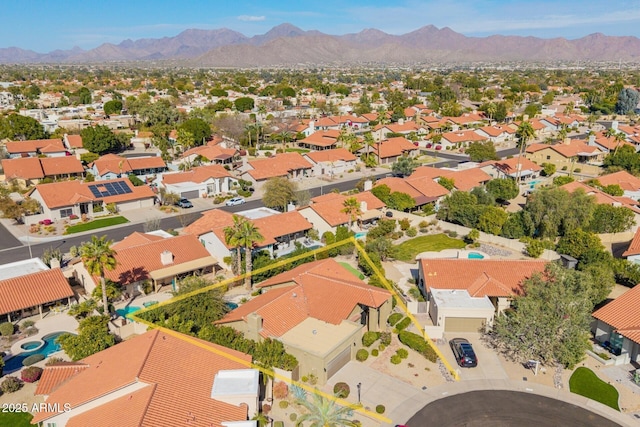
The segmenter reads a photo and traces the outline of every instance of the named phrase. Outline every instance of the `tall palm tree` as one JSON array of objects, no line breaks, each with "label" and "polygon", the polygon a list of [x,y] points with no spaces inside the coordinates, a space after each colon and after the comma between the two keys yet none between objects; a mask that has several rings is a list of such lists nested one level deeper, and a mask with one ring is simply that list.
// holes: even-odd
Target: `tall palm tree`
[{"label": "tall palm tree", "polygon": [[493,117],[497,111],[497,107],[495,103],[491,102],[490,101],[486,108],[486,111],[489,117],[489,121],[491,122],[493,121]]},{"label": "tall palm tree", "polygon": [[297,399],[295,402],[305,408],[306,412],[297,418],[297,423],[301,425],[305,422],[309,422],[311,427],[354,427],[359,425],[350,419],[356,406],[357,405],[344,406],[340,406],[334,400],[326,398],[318,393],[311,394],[311,402],[307,398],[301,399]]},{"label": "tall palm tree", "polygon": [[355,197],[351,197],[344,200],[343,205],[342,213],[346,213],[349,217],[349,229],[352,229],[353,222],[357,220],[363,214],[361,210],[359,201]]},{"label": "tall palm tree", "polygon": [[252,266],[252,251],[255,244],[264,240],[264,236],[260,232],[253,222],[246,219],[240,222],[237,233],[234,237],[238,244],[244,248],[245,252],[245,286],[247,290],[252,290],[252,280],[251,276]]},{"label": "tall palm tree", "polygon": [[242,222],[247,220],[243,217],[238,215],[233,215],[233,225],[225,227],[223,231],[225,239],[225,243],[229,246],[234,247],[236,252],[235,260],[233,270],[234,274],[240,274],[241,250],[241,245],[237,239],[240,231]]},{"label": "tall palm tree", "polygon": [[535,132],[530,122],[528,121],[523,121],[519,126],[516,132],[517,142],[519,149],[519,155],[517,165],[516,178],[516,182],[520,182],[521,166],[521,158],[529,140],[533,139],[535,135]]},{"label": "tall palm tree", "polygon": [[614,140],[616,143],[615,149],[614,151],[614,155],[618,153],[617,152],[620,146],[626,141],[626,137],[625,133],[621,132],[616,132],[613,136]]},{"label": "tall palm tree", "polygon": [[104,313],[109,314],[106,286],[104,275],[104,270],[114,270],[117,264],[115,257],[116,253],[111,247],[113,242],[107,239],[106,235],[99,238],[93,235],[90,242],[86,242],[81,245],[80,254],[84,265],[88,272],[94,276],[100,277]]}]

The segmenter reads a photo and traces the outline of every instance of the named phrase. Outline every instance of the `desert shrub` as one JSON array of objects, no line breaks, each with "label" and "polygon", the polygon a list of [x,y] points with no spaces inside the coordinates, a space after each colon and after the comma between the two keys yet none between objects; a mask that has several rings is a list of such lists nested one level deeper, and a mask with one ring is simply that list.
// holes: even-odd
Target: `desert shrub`
[{"label": "desert shrub", "polygon": [[309,379],[308,376],[304,375],[301,377],[301,381],[304,383],[307,383]]},{"label": "desert shrub", "polygon": [[395,354],[391,356],[390,360],[392,364],[396,365],[400,364],[402,360],[400,356],[396,354]]},{"label": "desert shrub", "polygon": [[364,334],[362,338],[362,342],[365,347],[370,347],[373,343],[379,339],[380,335],[378,332],[370,331],[369,331]]},{"label": "desert shrub", "polygon": [[5,322],[0,324],[0,335],[4,336],[8,336],[13,335],[13,334],[15,330],[14,324],[10,322]]},{"label": "desert shrub", "polygon": [[316,375],[314,374],[309,374],[308,380],[310,385],[316,385],[318,381],[318,379]]},{"label": "desert shrub", "polygon": [[389,325],[393,326],[397,323],[402,319],[404,315],[401,313],[392,313],[388,318],[387,322],[388,322]]},{"label": "desert shrub", "polygon": [[30,366],[45,359],[45,356],[42,354],[36,354],[29,356],[23,360],[22,364],[24,365],[22,366]]},{"label": "desert shrub", "polygon": [[275,421],[274,423],[274,427],[284,427],[284,422],[282,421]]},{"label": "desert shrub", "polygon": [[287,383],[283,382],[284,381],[279,381],[274,384],[273,390],[273,394],[276,399],[283,399],[287,398],[289,391]]},{"label": "desert shrub", "polygon": [[361,362],[366,361],[369,355],[369,352],[365,349],[361,349],[357,351],[356,356],[356,360],[360,361]]},{"label": "desert shrub", "polygon": [[350,393],[350,389],[349,385],[343,382],[337,382],[333,388],[333,392],[336,397],[344,398],[348,397]]},{"label": "desert shrub", "polygon": [[408,230],[409,229],[411,225],[409,219],[405,218],[400,220],[399,220],[398,224],[399,224],[401,230],[404,231]]},{"label": "desert shrub", "polygon": [[384,344],[380,344],[378,347],[379,351],[381,352],[385,350],[386,346]]},{"label": "desert shrub", "polygon": [[404,317],[400,322],[396,324],[396,329],[399,331],[401,331],[405,329],[411,324],[411,319],[408,317]]},{"label": "desert shrub", "polygon": [[407,230],[406,231],[406,235],[409,237],[415,237],[417,235],[417,231],[416,228],[412,227]]},{"label": "desert shrub", "polygon": [[382,414],[384,413],[386,409],[384,405],[382,405],[380,404],[376,406],[376,411],[378,414]]},{"label": "desert shrub", "polygon": [[385,346],[387,346],[391,344],[391,333],[389,332],[381,332],[380,335],[380,342]]},{"label": "desert shrub", "polygon": [[409,354],[407,350],[403,348],[401,348],[397,350],[396,353],[401,359],[407,359]]},{"label": "desert shrub", "polygon": [[379,354],[379,350],[377,349],[372,349],[371,351],[371,355],[375,357],[377,357]]},{"label": "desert shrub", "polygon": [[431,346],[426,342],[424,338],[417,334],[411,332],[405,331],[401,331],[398,335],[400,342],[412,349],[418,352],[430,361],[435,363],[437,360],[437,355]]},{"label": "desert shrub", "polygon": [[263,404],[262,407],[262,411],[265,415],[269,413],[271,410],[271,405],[267,404]]},{"label": "desert shrub", "polygon": [[418,225],[419,228],[422,229],[426,229],[429,225],[429,224],[426,220],[422,220]]},{"label": "desert shrub", "polygon": [[4,393],[12,393],[17,391],[21,388],[22,384],[22,383],[17,377],[11,376],[7,376],[4,380],[0,385],[0,389]]},{"label": "desert shrub", "polygon": [[59,357],[50,357],[45,363],[46,366],[48,366],[56,364],[64,361],[65,360]]},{"label": "desert shrub", "polygon": [[297,414],[296,413],[292,413],[289,415],[289,419],[293,422],[295,422],[297,418]]},{"label": "desert shrub", "polygon": [[281,409],[285,409],[288,408],[289,404],[290,403],[286,400],[282,400],[279,402],[279,406]]},{"label": "desert shrub", "polygon": [[39,380],[42,374],[43,370],[42,368],[34,366],[30,366],[30,367],[23,369],[21,373],[21,377],[22,381],[29,383],[32,383]]},{"label": "desert shrub", "polygon": [[26,320],[20,324],[19,327],[21,331],[23,331],[35,325],[35,322],[32,320]]}]

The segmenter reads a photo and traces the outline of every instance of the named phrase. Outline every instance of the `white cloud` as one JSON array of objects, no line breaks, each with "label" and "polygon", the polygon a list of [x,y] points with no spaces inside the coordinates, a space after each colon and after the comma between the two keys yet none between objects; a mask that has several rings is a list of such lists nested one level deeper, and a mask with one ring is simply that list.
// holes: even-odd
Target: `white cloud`
[{"label": "white cloud", "polygon": [[264,16],[259,16],[245,15],[241,15],[237,17],[238,20],[243,21],[255,22],[258,21],[263,21],[267,18]]}]

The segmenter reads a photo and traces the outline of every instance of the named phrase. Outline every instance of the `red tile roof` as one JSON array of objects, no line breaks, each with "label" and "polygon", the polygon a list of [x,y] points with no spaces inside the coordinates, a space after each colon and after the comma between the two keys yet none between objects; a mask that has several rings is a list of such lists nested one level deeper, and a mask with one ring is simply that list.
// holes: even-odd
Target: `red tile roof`
[{"label": "red tile roof", "polygon": [[491,180],[491,176],[478,167],[460,170],[453,170],[441,169],[427,166],[417,167],[408,179],[423,178],[436,179],[442,177],[453,179],[455,188],[462,191],[468,191]]},{"label": "red tile roof", "polygon": [[421,205],[436,200],[440,197],[449,193],[449,191],[431,179],[425,179],[419,178],[409,179],[409,177],[404,178],[390,177],[378,180],[375,185],[387,185],[392,192],[399,192],[407,194],[413,198],[417,205]]},{"label": "red tile roof", "polygon": [[309,136],[299,141],[301,143],[307,144],[320,147],[329,147],[337,144],[337,139],[340,135],[339,131],[333,130],[326,131],[317,131],[313,133]]},{"label": "red tile roof", "polygon": [[50,176],[72,174],[80,174],[84,173],[84,168],[80,160],[73,156],[65,156],[63,157],[51,157],[39,159],[45,176]]},{"label": "red tile roof", "polygon": [[173,184],[189,182],[194,183],[201,183],[213,178],[218,178],[231,177],[230,173],[221,165],[213,164],[215,165],[211,165],[196,167],[186,172],[168,173],[162,175],[162,184]]},{"label": "red tile roof", "polygon": [[635,233],[633,238],[625,252],[623,252],[622,256],[625,257],[636,255],[640,255],[640,228],[638,228]]},{"label": "red tile roof", "polygon": [[454,144],[464,142],[482,142],[487,140],[487,138],[478,134],[473,130],[464,130],[460,131],[447,132],[442,134],[442,139]]},{"label": "red tile roof", "polygon": [[612,196],[598,189],[592,187],[582,182],[575,181],[561,186],[561,188],[571,193],[577,190],[582,190],[588,195],[593,196],[597,204],[605,204],[613,206],[623,206],[630,209],[636,213],[640,213],[640,209],[638,206],[638,202],[627,197],[618,197]]},{"label": "red tile roof", "polygon": [[41,163],[39,158],[35,157],[26,157],[22,158],[6,159],[1,161],[6,179],[39,179],[44,178],[44,174]]},{"label": "red tile roof", "polygon": [[[151,198],[156,196],[148,186],[133,186],[127,177],[122,179],[109,180],[94,182],[82,182],[75,180],[58,182],[46,184],[38,184],[34,191],[40,195],[47,206],[51,209],[62,207],[75,205],[75,203],[102,200],[106,203],[116,203]],[[126,194],[121,194],[113,196],[107,196],[103,198],[97,198],[89,189],[89,185],[98,185],[118,181],[123,182],[130,188],[131,192]]]},{"label": "red tile roof", "polygon": [[328,162],[345,161],[355,161],[357,157],[348,150],[344,148],[337,148],[333,149],[318,151],[313,151],[305,154],[304,156],[307,157],[316,163]]},{"label": "red tile roof", "polygon": [[326,222],[333,227],[349,223],[350,219],[348,214],[340,211],[344,208],[344,201],[351,197],[355,197],[358,202],[365,202],[368,210],[381,209],[386,205],[371,193],[367,191],[348,196],[339,194],[325,198],[314,198],[310,208],[314,211]]},{"label": "red tile roof", "polygon": [[488,165],[492,165],[499,170],[506,174],[515,176],[519,165],[521,171],[528,171],[537,172],[542,170],[543,168],[530,160],[523,156],[521,157],[516,157],[495,161],[488,161],[483,163],[478,166],[483,167]]},{"label": "red tile roof", "polygon": [[231,148],[225,148],[219,145],[216,145],[220,142],[216,140],[214,144],[210,143],[204,146],[195,147],[188,150],[183,153],[181,157],[184,158],[193,155],[199,155],[212,162],[216,160],[223,161],[233,157],[239,152],[235,149]]},{"label": "red tile roof", "polygon": [[262,180],[275,177],[286,176],[291,172],[298,170],[309,169],[313,166],[300,153],[294,152],[288,153],[280,153],[271,158],[254,160],[247,162],[253,169],[246,171],[254,180]]},{"label": "red tile roof", "polygon": [[509,297],[522,293],[522,280],[532,277],[534,273],[543,272],[546,265],[546,261],[530,260],[525,261],[515,260],[480,260],[458,259],[419,259],[423,273],[426,288],[467,290],[472,297]]},{"label": "red tile roof", "polygon": [[74,293],[66,279],[59,268],[41,271],[0,281],[0,310],[0,314],[5,314],[74,296]]},{"label": "red tile roof", "polygon": [[89,367],[87,365],[82,363],[70,362],[60,362],[53,365],[48,365],[47,369],[44,370],[33,395],[49,395],[54,390],[76,375],[81,371]]},{"label": "red tile roof", "polygon": [[34,153],[39,150],[44,153],[45,148],[47,152],[62,152],[66,151],[61,139],[45,139],[41,140],[10,141],[6,143],[6,150],[8,154],[29,153]]},{"label": "red tile roof", "polygon": [[261,316],[263,321],[262,337],[279,337],[309,317],[336,325],[347,319],[356,307],[361,304],[370,307],[379,307],[391,297],[389,291],[365,284],[333,259],[327,259],[301,265],[287,272],[280,274],[257,285],[260,289],[283,284],[292,284],[281,288],[271,289],[229,313],[217,323],[227,323],[246,319],[248,315],[255,312]]},{"label": "red tile roof", "polygon": [[640,191],[640,178],[630,174],[626,171],[620,171],[613,173],[599,176],[597,179],[603,186],[613,185],[617,184],[625,191],[635,192],[636,191]]},{"label": "red tile roof", "polygon": [[594,312],[593,317],[602,321],[613,327],[620,334],[634,342],[640,344],[640,286],[636,286]]},{"label": "red tile roof", "polygon": [[[69,404],[73,409],[85,404],[99,403],[98,398],[106,402],[70,419],[67,426],[113,426],[114,414],[118,414],[117,425],[143,426],[168,426],[221,427],[223,422],[245,420],[248,414],[245,406],[237,406],[212,399],[211,394],[215,374],[221,370],[247,368],[252,359],[245,354],[194,338],[202,347],[193,344],[168,333],[156,329],[121,343],[81,360],[87,367],[50,392],[47,403],[60,405]],[[109,399],[110,395],[134,384],[140,387],[121,397]],[[46,420],[57,413],[38,412],[33,419],[34,423]],[[45,367],[46,371],[56,367]]]},{"label": "red tile roof", "polygon": [[70,148],[83,148],[83,141],[81,136],[79,135],[66,135],[66,138]]},{"label": "red tile roof", "polygon": [[373,145],[373,152],[379,155],[379,158],[383,159],[400,156],[409,152],[418,150],[418,147],[416,146],[410,141],[403,137],[396,137],[381,141],[379,144]]}]

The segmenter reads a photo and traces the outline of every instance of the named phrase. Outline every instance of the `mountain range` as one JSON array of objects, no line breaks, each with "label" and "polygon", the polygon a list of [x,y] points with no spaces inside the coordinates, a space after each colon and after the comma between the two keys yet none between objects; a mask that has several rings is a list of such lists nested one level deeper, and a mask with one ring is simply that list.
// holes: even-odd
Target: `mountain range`
[{"label": "mountain range", "polygon": [[0,63],[92,63],[146,61],[178,62],[186,66],[225,67],[260,67],[301,65],[450,63],[525,61],[529,62],[584,61],[609,61],[640,62],[640,39],[632,36],[608,36],[596,33],[574,40],[559,38],[546,39],[533,37],[495,35],[486,37],[467,37],[446,27],[439,29],[431,24],[403,35],[391,35],[376,29],[366,29],[356,34],[332,35],[313,30],[305,31],[291,24],[280,24],[264,34],[250,37],[226,28],[211,30],[188,29],[173,37],[125,40],[118,44],[105,43],[93,49],[85,50],[78,48],[41,53],[16,47],[0,48]]}]

